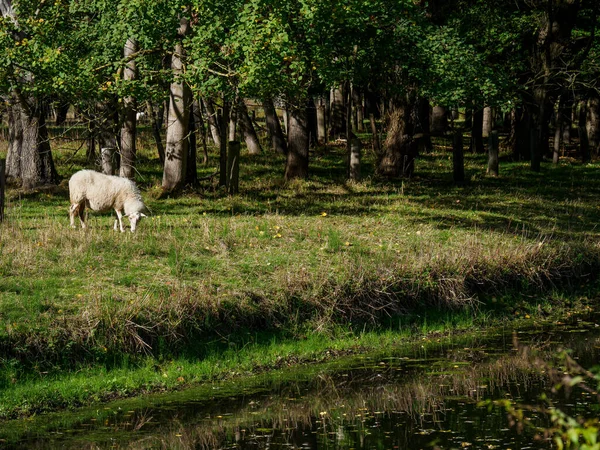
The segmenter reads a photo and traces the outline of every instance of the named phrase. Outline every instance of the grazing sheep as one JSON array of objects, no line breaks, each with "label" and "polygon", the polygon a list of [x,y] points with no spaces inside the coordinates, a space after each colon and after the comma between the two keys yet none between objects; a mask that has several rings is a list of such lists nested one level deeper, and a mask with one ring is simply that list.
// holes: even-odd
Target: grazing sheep
[{"label": "grazing sheep", "polygon": [[117,216],[114,226],[115,231],[118,223],[121,232],[125,231],[122,221],[123,214],[129,218],[132,233],[134,232],[138,223],[142,217],[146,217],[147,209],[143,202],[139,191],[134,182],[128,179],[104,174],[90,170],[82,170],[75,173],[69,180],[69,189],[71,206],[69,214],[71,227],[75,227],[75,216],[79,216],[82,228],[86,228],[84,211],[86,206],[95,211],[105,211],[115,209]]}]

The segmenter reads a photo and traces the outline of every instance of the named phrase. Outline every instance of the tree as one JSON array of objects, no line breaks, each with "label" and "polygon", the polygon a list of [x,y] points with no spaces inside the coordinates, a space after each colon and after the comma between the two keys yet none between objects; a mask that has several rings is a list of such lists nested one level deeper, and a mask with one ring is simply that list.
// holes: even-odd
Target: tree
[{"label": "tree", "polygon": [[191,31],[188,18],[182,18],[178,32],[180,40],[176,42],[173,54],[171,58],[171,66],[173,77],[170,87],[170,93],[167,130],[167,138],[162,186],[163,191],[168,192],[182,188],[185,183],[189,143],[187,137],[189,130],[189,114],[192,97],[191,90],[183,77],[184,67],[184,53],[183,38]]},{"label": "tree", "polygon": [[[36,32],[47,22],[47,17],[55,17],[55,10],[50,7],[31,10],[29,4],[19,2],[13,3],[9,0],[1,0],[0,5],[2,16],[2,25],[5,31],[0,45],[4,46],[2,69],[3,91],[10,96],[9,109],[9,126],[13,127],[9,135],[11,139],[8,155],[7,177],[20,180],[23,188],[31,189],[44,184],[55,184],[58,180],[58,175],[54,166],[46,123],[46,111],[47,97],[44,93],[43,87],[54,66],[45,67],[42,58],[42,64],[37,64],[37,60],[54,43],[50,40],[42,40],[38,45],[31,45]],[[50,25],[49,31],[64,32],[64,23],[57,20]],[[52,49],[55,56],[58,50]]]}]

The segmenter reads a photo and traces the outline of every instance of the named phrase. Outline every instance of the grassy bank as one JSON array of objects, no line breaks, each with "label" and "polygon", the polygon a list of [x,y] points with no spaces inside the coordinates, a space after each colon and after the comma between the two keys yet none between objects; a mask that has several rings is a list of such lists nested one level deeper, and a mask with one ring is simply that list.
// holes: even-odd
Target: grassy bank
[{"label": "grassy bank", "polygon": [[[484,156],[467,155],[468,185],[456,188],[451,181],[451,157],[442,145],[418,160],[415,179],[390,181],[369,177],[352,185],[344,181],[343,148],[320,148],[311,155],[311,179],[283,185],[283,159],[270,153],[256,157],[242,156],[240,196],[229,197],[210,180],[175,197],[159,200],[160,166],[142,139],[137,179],[152,213],[135,234],[113,232],[111,215],[91,215],[89,230],[71,230],[68,225],[68,193],[65,181],[56,188],[27,192],[9,189],[5,222],[0,227],[0,404],[4,405],[0,415],[29,414],[43,409],[76,405],[240,373],[264,370],[286,361],[317,359],[331,348],[344,352],[372,345],[357,343],[362,330],[385,327],[394,318],[443,314],[501,318],[521,314],[545,316],[565,307],[561,294],[578,290],[583,293],[600,268],[598,233],[599,164],[580,165],[567,159],[534,175],[525,163],[502,162],[500,178],[485,178]],[[53,145],[59,173],[66,179],[85,164],[77,143],[58,140]],[[373,173],[373,155],[365,154],[363,173]],[[214,167],[202,168],[200,176],[212,175]],[[238,356],[247,347],[252,349],[246,357]],[[425,327],[422,317],[414,322]]]}]

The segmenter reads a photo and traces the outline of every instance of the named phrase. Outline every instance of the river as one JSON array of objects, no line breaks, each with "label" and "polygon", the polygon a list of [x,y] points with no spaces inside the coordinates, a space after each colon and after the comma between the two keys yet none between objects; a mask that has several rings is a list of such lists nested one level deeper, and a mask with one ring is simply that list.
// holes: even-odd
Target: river
[{"label": "river", "polygon": [[[50,414],[25,420],[0,423],[0,447],[26,449],[114,449],[359,449],[505,449],[554,448],[542,430],[551,426],[550,418],[541,411],[541,394],[548,395],[556,406],[572,415],[598,415],[599,403],[593,392],[577,389],[553,393],[552,364],[559,348],[570,348],[572,359],[586,368],[599,362],[600,332],[596,324],[590,321],[571,326],[556,326],[549,329],[533,328],[516,332],[512,330],[452,339],[430,337],[421,344],[400,348],[390,352],[344,358],[328,364],[312,364],[245,379],[207,385],[171,394],[118,402],[75,412]],[[531,426],[512,424],[505,408],[486,401],[507,400],[526,407]]]}]

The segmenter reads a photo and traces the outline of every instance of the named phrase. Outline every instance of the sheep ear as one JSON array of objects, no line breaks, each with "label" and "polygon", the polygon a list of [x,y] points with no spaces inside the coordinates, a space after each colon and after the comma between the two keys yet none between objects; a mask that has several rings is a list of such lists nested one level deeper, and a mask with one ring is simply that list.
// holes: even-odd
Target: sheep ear
[{"label": "sheep ear", "polygon": [[148,217],[146,214],[142,213],[140,213],[140,216],[143,217]]}]

